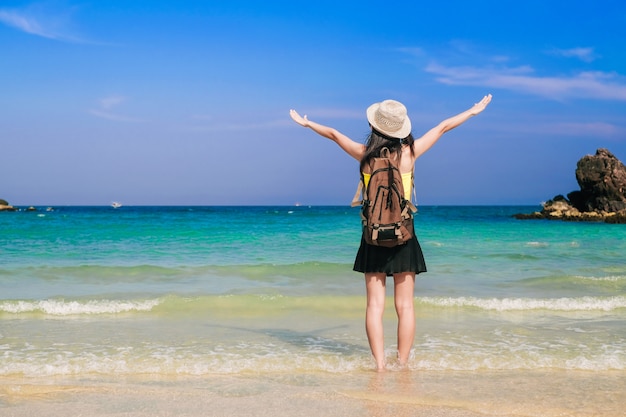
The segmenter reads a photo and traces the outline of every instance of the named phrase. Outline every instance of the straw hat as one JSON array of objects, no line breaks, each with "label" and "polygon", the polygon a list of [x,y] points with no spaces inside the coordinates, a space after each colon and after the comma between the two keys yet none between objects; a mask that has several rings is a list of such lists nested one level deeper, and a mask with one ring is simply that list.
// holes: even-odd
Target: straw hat
[{"label": "straw hat", "polygon": [[385,100],[381,102],[372,104],[367,110],[367,118],[369,122],[375,130],[387,136],[394,138],[402,139],[408,136],[411,132],[411,123],[407,113],[406,107],[400,102],[393,100]]}]

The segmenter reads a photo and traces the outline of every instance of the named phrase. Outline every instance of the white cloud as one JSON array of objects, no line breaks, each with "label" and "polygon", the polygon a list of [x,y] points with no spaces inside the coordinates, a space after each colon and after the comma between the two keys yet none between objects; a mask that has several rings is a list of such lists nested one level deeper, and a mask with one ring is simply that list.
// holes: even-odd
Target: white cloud
[{"label": "white cloud", "polygon": [[126,97],[118,95],[111,95],[98,100],[99,108],[87,110],[89,113],[97,117],[109,120],[125,122],[143,122],[144,120],[123,115],[113,112],[114,109],[126,101]]},{"label": "white cloud", "polygon": [[100,118],[116,121],[129,122],[142,122],[143,120],[136,118],[129,117],[100,110],[96,109],[89,109],[89,113]]},{"label": "white cloud", "polygon": [[79,43],[86,43],[85,40],[71,34],[69,27],[71,21],[70,16],[72,10],[68,9],[62,11],[52,10],[43,3],[38,3],[22,9],[0,9],[0,22],[8,26],[29,34],[59,41]]},{"label": "white cloud", "polygon": [[564,49],[558,49],[556,48],[549,51],[548,53],[553,55],[565,57],[570,58],[576,58],[582,61],[586,62],[590,62],[594,61],[597,57],[595,53],[594,48],[590,47],[576,47],[578,48]]},{"label": "white cloud", "polygon": [[351,109],[329,108],[319,108],[315,109],[311,109],[307,114],[313,120],[322,118],[329,119],[341,119],[364,120],[366,116],[365,109]]},{"label": "white cloud", "polygon": [[576,136],[586,136],[606,138],[622,138],[625,132],[625,129],[619,126],[613,124],[602,122],[561,122],[547,125],[540,128],[541,131],[552,134],[561,135],[569,137]]},{"label": "white cloud", "polygon": [[23,15],[16,11],[4,9],[6,10],[0,10],[0,22],[30,34],[36,35],[49,38],[56,38],[55,34],[47,31],[34,19]]},{"label": "white cloud", "polygon": [[585,98],[626,101],[626,83],[623,78],[614,73],[598,72],[581,72],[572,76],[542,76],[536,75],[531,67],[523,66],[515,68],[473,67],[448,67],[435,63],[431,63],[426,67],[426,71],[436,75],[436,80],[444,84],[455,85],[477,86],[510,90],[559,100],[566,98]]},{"label": "white cloud", "polygon": [[[590,116],[591,120],[587,121],[558,120],[552,121],[537,121],[537,116],[531,121],[521,121],[512,123],[494,124],[490,125],[490,130],[496,134],[507,138],[513,131],[515,135],[526,136],[541,137],[552,142],[557,140],[568,142],[574,139],[578,139],[589,140],[593,142],[600,141],[608,145],[609,143],[626,144],[626,127],[621,125],[603,121],[597,121],[596,117]],[[554,116],[555,119],[561,116]]]},{"label": "white cloud", "polygon": [[122,96],[108,96],[110,97],[106,97],[99,100],[100,104],[100,106],[104,109],[110,109],[122,103],[126,100],[126,98]]},{"label": "white cloud", "polygon": [[[556,100],[576,98],[626,101],[626,77],[615,72],[597,71],[585,71],[571,72],[565,75],[557,74],[540,74],[530,65],[513,66],[514,57],[498,54],[486,55],[468,42],[453,41],[447,48],[440,48],[424,70],[435,75],[437,81],[444,84],[487,87],[513,91],[540,96]],[[573,58],[589,63],[600,57],[593,47],[577,47],[566,49],[554,48],[545,52],[553,56]],[[399,50],[418,59],[428,54],[420,48],[403,48]],[[442,64],[441,62],[462,62],[475,63],[471,65]]]}]

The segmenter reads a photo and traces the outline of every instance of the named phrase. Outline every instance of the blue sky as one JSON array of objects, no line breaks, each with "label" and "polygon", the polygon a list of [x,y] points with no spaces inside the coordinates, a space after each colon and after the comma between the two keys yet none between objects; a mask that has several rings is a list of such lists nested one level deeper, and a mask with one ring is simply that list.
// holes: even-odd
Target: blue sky
[{"label": "blue sky", "polygon": [[579,188],[574,175],[577,160],[603,146],[626,162],[626,5],[621,1],[447,1],[443,2],[319,1],[173,1],[92,0],[0,1],[0,142],[2,161],[0,196],[15,205],[105,205],[117,199],[127,205],[177,204],[206,205],[251,204],[349,204],[358,181],[358,166],[333,143],[290,121],[290,107],[361,142],[367,134],[366,106],[390,98],[404,102],[417,137],[445,118],[464,110],[489,92],[494,100],[485,112],[445,136],[416,163],[416,188],[418,204],[534,204]]}]

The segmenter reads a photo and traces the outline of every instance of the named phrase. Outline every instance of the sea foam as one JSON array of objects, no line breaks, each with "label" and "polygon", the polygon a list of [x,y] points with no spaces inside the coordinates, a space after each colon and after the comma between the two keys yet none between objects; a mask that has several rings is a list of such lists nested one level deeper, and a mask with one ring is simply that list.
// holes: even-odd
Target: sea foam
[{"label": "sea foam", "polygon": [[622,296],[608,297],[586,297],[570,298],[536,299],[524,298],[487,298],[465,297],[451,298],[453,297],[420,297],[416,299],[422,303],[440,307],[473,307],[485,310],[506,311],[539,310],[566,311],[610,311],[626,308],[626,297]]},{"label": "sea foam", "polygon": [[29,313],[41,313],[54,316],[87,315],[110,314],[114,314],[135,311],[149,311],[162,302],[158,299],[130,301],[126,300],[106,300],[68,301],[61,299],[49,299],[47,300],[24,301],[24,300],[0,302],[0,312],[16,314]]}]

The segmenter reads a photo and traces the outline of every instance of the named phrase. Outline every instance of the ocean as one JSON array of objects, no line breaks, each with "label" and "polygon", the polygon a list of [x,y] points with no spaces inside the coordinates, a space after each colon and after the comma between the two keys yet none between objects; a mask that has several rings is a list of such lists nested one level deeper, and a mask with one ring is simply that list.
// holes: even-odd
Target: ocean
[{"label": "ocean", "polygon": [[626,225],[513,219],[512,214],[539,210],[532,206],[421,206],[416,217],[416,230],[429,270],[417,276],[415,294],[417,324],[415,343],[407,371],[394,368],[395,318],[390,279],[384,336],[391,369],[383,376],[375,372],[364,329],[365,289],[362,275],[351,270],[360,238],[358,209],[347,207],[296,206],[290,207],[67,207],[0,213],[0,415],[29,415],[38,411],[98,415],[266,415],[240,408],[257,406],[269,415],[302,415],[333,403],[345,415],[423,415],[410,410],[447,410],[448,415],[581,415],[622,415],[626,401]]}]

